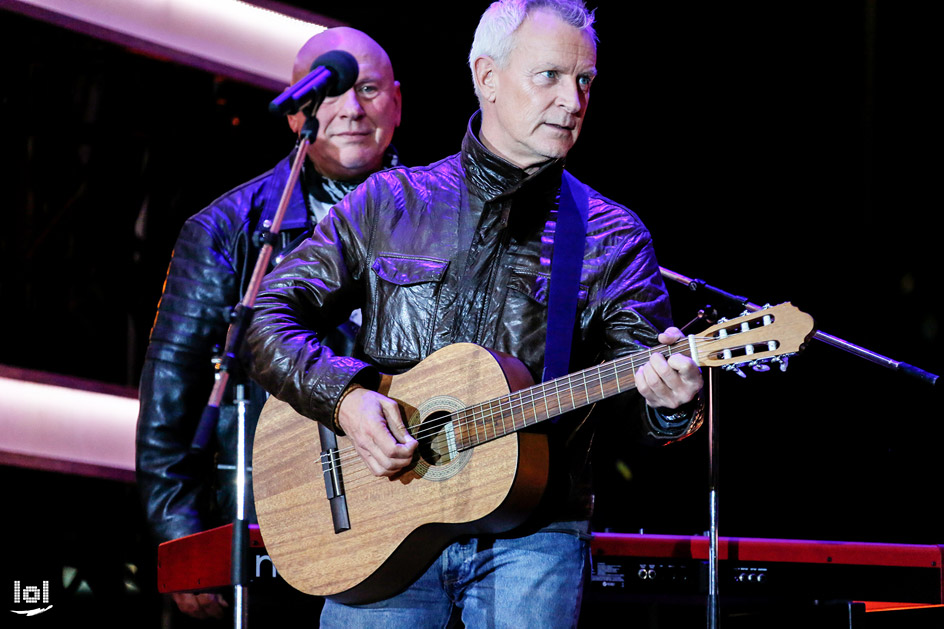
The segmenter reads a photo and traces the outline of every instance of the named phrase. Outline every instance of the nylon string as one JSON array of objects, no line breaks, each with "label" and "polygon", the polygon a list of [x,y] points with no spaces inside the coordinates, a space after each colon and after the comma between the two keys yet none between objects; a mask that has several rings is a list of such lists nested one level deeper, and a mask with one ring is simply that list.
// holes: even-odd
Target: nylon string
[{"label": "nylon string", "polygon": [[[686,337],[672,345],[660,345],[573,373],[551,381],[534,385],[485,402],[474,404],[446,415],[431,428],[419,427],[413,438],[420,441],[441,431],[446,424],[452,423],[454,431],[471,426],[475,427],[476,442],[470,447],[475,447],[516,431],[616,394],[635,389],[635,380],[628,378],[626,384],[619,382],[620,378],[635,374],[638,359],[640,368],[655,353],[661,353],[667,357],[676,354],[690,355],[689,339]],[[351,469],[349,473],[344,473],[343,466],[362,460],[354,446],[348,446],[329,453],[320,453],[319,464],[323,470],[326,460],[331,471],[339,464],[342,468],[341,480],[344,486],[357,487],[357,481],[366,478],[370,480],[381,478],[374,475],[366,464]],[[513,419],[516,408],[523,417],[526,405],[535,410],[536,403],[543,400],[547,417],[522,424],[509,431],[503,423],[509,412]],[[583,399],[578,403],[573,395],[574,381],[584,386]],[[587,387],[589,381],[596,381],[600,395],[591,400]],[[717,342],[715,337],[696,337],[696,347]],[[501,433],[494,427],[489,436],[485,424],[490,423],[494,426],[496,417],[502,420]],[[558,412],[552,414],[547,404],[548,397],[556,397]],[[615,383],[616,391],[608,394],[604,393],[604,382]],[[563,409],[569,402],[561,402],[561,391],[569,399],[570,408]],[[463,413],[470,414],[471,418],[460,418]],[[485,437],[480,438],[479,425]],[[477,409],[482,409],[481,415],[476,415]],[[458,450],[463,451],[471,448],[465,447]]]}]

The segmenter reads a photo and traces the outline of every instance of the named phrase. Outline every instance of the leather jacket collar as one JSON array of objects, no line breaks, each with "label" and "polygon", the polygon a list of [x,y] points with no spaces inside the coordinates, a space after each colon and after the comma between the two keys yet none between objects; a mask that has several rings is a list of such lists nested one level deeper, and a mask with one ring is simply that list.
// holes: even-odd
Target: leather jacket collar
[{"label": "leather jacket collar", "polygon": [[559,190],[564,163],[564,158],[550,160],[539,166],[535,172],[529,173],[489,151],[478,138],[481,125],[481,109],[470,118],[465,136],[462,143],[461,160],[468,189],[475,195],[487,202],[495,200],[503,196],[510,196],[522,189],[534,187],[538,190],[551,190],[555,191]]}]

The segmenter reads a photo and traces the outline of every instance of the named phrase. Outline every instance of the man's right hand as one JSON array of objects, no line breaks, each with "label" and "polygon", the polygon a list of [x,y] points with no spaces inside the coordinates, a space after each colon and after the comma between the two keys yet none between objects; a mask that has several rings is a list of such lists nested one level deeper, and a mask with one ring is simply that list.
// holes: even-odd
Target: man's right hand
[{"label": "man's right hand", "polygon": [[214,618],[220,619],[224,618],[229,604],[221,595],[213,593],[203,593],[197,594],[186,592],[177,592],[172,594],[172,598],[182,613],[199,619]]},{"label": "man's right hand", "polygon": [[418,443],[405,428],[398,404],[393,400],[369,389],[358,387],[345,395],[338,411],[337,423],[344,432],[353,442],[358,453],[375,476],[392,476],[411,463]]}]

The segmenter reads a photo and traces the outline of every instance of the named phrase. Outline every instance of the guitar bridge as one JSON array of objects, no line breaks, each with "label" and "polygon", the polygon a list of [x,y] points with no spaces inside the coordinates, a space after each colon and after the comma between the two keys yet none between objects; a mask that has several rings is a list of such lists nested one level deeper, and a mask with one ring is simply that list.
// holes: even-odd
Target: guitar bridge
[{"label": "guitar bridge", "polygon": [[335,533],[340,533],[351,529],[349,515],[343,488],[343,481],[336,435],[326,427],[319,423],[320,440],[322,445],[321,460],[326,495],[330,506]]}]

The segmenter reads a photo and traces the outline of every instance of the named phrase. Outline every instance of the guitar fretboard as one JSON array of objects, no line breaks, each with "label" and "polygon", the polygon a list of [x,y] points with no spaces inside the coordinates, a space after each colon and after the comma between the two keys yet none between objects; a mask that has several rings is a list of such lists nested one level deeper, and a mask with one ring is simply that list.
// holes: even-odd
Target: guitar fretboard
[{"label": "guitar fretboard", "polygon": [[635,372],[650,359],[654,353],[660,353],[667,358],[674,354],[692,355],[689,340],[682,340],[672,345],[651,348],[549,381],[532,386],[486,402],[468,407],[453,413],[452,430],[455,446],[459,451],[468,449],[618,394],[636,388]]}]

